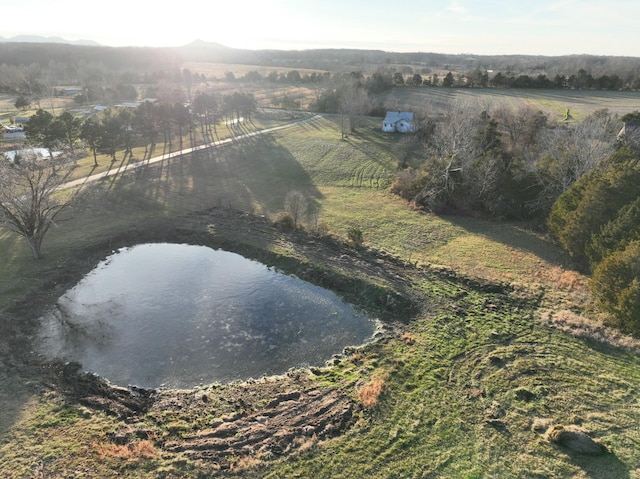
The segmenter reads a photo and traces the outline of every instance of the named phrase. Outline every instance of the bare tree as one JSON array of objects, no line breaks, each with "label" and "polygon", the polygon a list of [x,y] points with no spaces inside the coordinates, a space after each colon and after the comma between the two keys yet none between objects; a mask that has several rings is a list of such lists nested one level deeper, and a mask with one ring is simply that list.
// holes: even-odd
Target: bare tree
[{"label": "bare tree", "polygon": [[[340,100],[339,104],[340,112],[343,116],[342,129],[342,138],[346,137],[346,131],[355,132],[361,121],[362,117],[366,114],[370,107],[371,103],[369,96],[363,86],[355,79],[349,77],[341,87]],[[346,118],[348,126],[344,121]]]},{"label": "bare tree", "polygon": [[537,179],[542,191],[533,207],[544,209],[550,207],[559,196],[566,191],[581,177],[599,166],[602,161],[610,156],[615,151],[614,119],[605,111],[596,112],[578,124],[548,129],[541,135],[538,152],[531,151],[531,156],[526,163],[527,167]]},{"label": "bare tree", "polygon": [[492,112],[492,116],[498,121],[500,130],[503,132],[503,141],[505,150],[515,155],[520,155],[524,151],[535,145],[540,135],[546,126],[548,121],[547,116],[541,111],[527,105],[517,108],[513,108],[506,105],[501,105]]},{"label": "bare tree", "polygon": [[61,212],[71,205],[74,195],[68,191],[61,191],[61,187],[68,180],[75,166],[73,161],[63,161],[58,158],[40,158],[34,155],[17,157],[11,162],[7,160],[0,161],[0,221],[10,229],[25,238],[35,259],[39,259],[42,255],[41,251],[43,239]]},{"label": "bare tree", "polygon": [[286,212],[290,215],[294,222],[294,228],[296,228],[299,222],[303,220],[306,215],[308,207],[307,201],[303,194],[297,190],[293,190],[286,195],[284,207]]},{"label": "bare tree", "polygon": [[413,202],[425,206],[434,211],[443,211],[450,208],[458,209],[477,208],[491,209],[495,207],[492,203],[504,172],[505,166],[500,153],[501,145],[497,124],[486,111],[479,106],[468,103],[456,103],[431,126],[429,134],[424,137],[424,155],[426,159],[416,174],[406,174],[399,176],[396,185],[396,190],[411,194]]}]

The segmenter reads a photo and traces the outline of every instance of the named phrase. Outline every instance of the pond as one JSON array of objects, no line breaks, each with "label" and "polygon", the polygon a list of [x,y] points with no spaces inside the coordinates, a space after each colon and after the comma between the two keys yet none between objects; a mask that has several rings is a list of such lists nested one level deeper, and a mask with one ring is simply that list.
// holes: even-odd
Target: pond
[{"label": "pond", "polygon": [[124,248],[110,256],[58,300],[54,309],[43,317],[39,341],[41,355],[82,363],[84,370],[91,371],[117,384],[152,388],[161,387],[186,388],[214,382],[226,382],[282,373],[293,367],[319,366],[347,346],[365,344],[372,336],[376,326],[375,321],[342,300],[333,293],[233,253],[194,245],[159,243]]}]

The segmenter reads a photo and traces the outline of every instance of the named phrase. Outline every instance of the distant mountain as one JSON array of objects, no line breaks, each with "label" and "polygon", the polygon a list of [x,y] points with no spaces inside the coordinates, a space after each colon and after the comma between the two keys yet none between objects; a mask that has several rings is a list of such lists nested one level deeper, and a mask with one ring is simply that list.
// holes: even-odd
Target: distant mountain
[{"label": "distant mountain", "polygon": [[174,49],[178,51],[185,61],[193,61],[230,63],[240,61],[244,63],[249,63],[256,61],[257,55],[255,51],[234,48],[225,46],[218,43],[200,40],[196,40],[186,45]]},{"label": "distant mountain", "polygon": [[94,46],[100,46],[100,44],[94,41],[88,40],[67,40],[63,38],[55,36],[53,37],[48,37],[36,35],[19,35],[7,38],[0,37],[0,42],[9,43],[51,43],[75,45]]},{"label": "distant mountain", "polygon": [[207,48],[227,50],[233,49],[223,45],[219,43],[206,41],[199,39],[197,39],[192,42],[188,44],[183,46],[182,48]]}]

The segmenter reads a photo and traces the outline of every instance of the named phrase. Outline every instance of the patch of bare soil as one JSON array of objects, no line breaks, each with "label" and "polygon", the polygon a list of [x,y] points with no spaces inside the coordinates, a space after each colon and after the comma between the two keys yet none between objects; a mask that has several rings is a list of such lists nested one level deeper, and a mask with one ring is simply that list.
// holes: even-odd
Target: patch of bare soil
[{"label": "patch of bare soil", "polygon": [[125,420],[138,417],[147,412],[155,401],[155,391],[151,390],[133,387],[124,388],[115,386],[95,375],[81,372],[81,367],[79,363],[71,362],[60,368],[62,379],[58,388],[81,404],[94,409],[101,410],[107,413]]},{"label": "patch of bare soil", "polygon": [[210,426],[199,431],[165,443],[163,447],[165,451],[183,454],[193,459],[205,460],[224,470],[232,467],[231,458],[235,461],[242,458],[251,457],[260,460],[268,460],[274,457],[292,452],[316,441],[336,436],[353,422],[355,405],[353,401],[338,390],[312,388],[308,389],[297,389],[276,394],[264,406],[250,412],[246,411],[236,413],[212,422]]},{"label": "patch of bare soil", "polygon": [[[69,363],[57,369],[57,384],[55,388],[79,403],[94,410],[101,410],[122,420],[123,428],[107,434],[107,441],[119,445],[131,444],[140,439],[153,438],[157,446],[167,454],[177,454],[206,463],[210,471],[223,471],[238,467],[243,458],[265,461],[308,447],[318,441],[337,436],[354,422],[354,412],[360,407],[340,389],[320,388],[304,375],[296,371],[284,376],[225,385],[213,385],[207,389],[158,391],[114,386],[94,375],[82,373],[78,363]],[[167,420],[167,412],[175,412],[183,421],[181,428]]]}]

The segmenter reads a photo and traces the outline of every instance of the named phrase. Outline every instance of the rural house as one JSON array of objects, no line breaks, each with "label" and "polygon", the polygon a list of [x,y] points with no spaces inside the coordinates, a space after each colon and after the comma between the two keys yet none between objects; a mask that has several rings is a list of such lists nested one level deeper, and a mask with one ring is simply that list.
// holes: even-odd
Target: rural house
[{"label": "rural house", "polygon": [[640,150],[640,123],[632,122],[624,122],[623,126],[617,136],[617,140],[621,143],[629,146],[636,151]]},{"label": "rural house", "polygon": [[413,112],[406,112],[399,111],[395,112],[387,112],[383,121],[382,132],[398,132],[402,133],[415,132],[417,129],[417,125],[415,121]]}]

